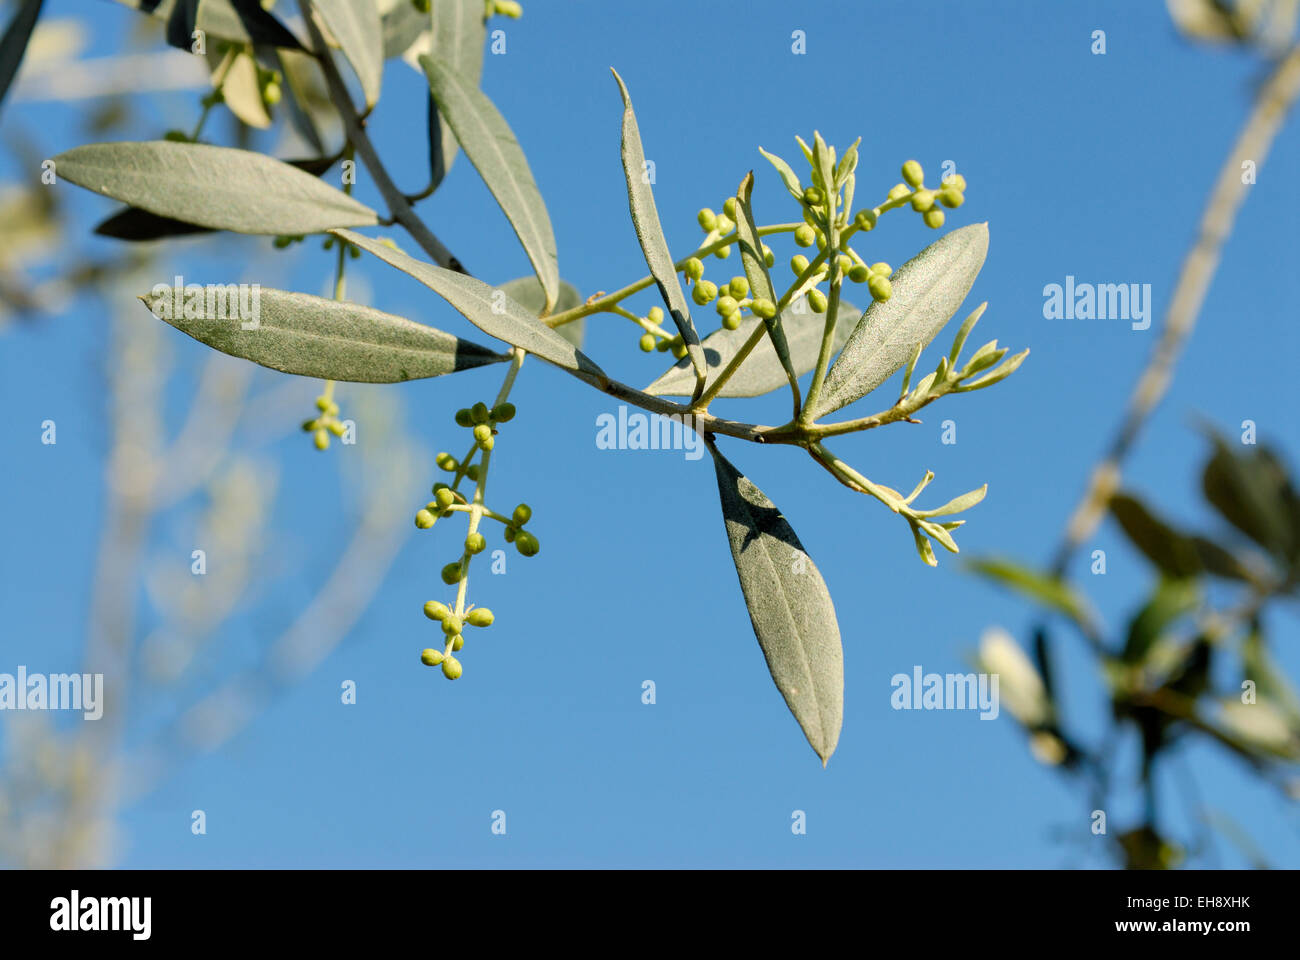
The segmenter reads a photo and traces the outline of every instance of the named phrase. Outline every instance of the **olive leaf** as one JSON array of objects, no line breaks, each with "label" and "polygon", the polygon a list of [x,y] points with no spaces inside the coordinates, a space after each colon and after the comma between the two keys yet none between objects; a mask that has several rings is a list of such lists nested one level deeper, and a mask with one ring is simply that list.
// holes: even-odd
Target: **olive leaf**
[{"label": "olive leaf", "polygon": [[549,362],[575,372],[587,380],[603,387],[609,381],[602,369],[570,342],[500,290],[467,276],[416,259],[382,242],[341,228],[332,232],[411,276],[440,295],[471,322],[490,335],[520,348]]},{"label": "olive leaf", "polygon": [[[765,262],[762,243],[759,238],[750,203],[754,178],[751,170],[742,181],[736,195],[737,216],[736,221],[737,238],[743,265],[753,299],[765,299],[774,305],[778,302]],[[793,391],[796,417],[800,406],[798,382],[799,375],[792,363],[789,348],[779,313],[764,319],[773,349],[786,374]]]},{"label": "olive leaf", "polygon": [[204,144],[152,141],[91,144],[77,147],[53,158],[58,177],[157,215],[213,229],[250,234],[309,234],[335,227],[374,225],[379,221],[376,212],[306,172],[281,161],[254,152]]},{"label": "olive leaf", "polygon": [[382,27],[379,12],[373,0],[312,0],[312,5],[318,13],[357,75],[367,106],[372,107],[379,100],[384,62]]},{"label": "olive leaf", "polygon": [[[545,306],[545,293],[536,277],[529,275],[500,285],[500,289],[504,291],[508,297],[535,315],[540,316]],[[570,284],[561,280],[558,298],[555,305],[555,312],[560,313],[578,306],[582,303],[581,294]],[[585,331],[585,318],[581,318],[552,329],[576,347],[581,348]]]},{"label": "olive leaf", "polygon": [[1083,597],[1064,581],[1008,560],[992,557],[986,557],[970,560],[967,565],[972,572],[1000,583],[1046,607],[1062,612],[1080,624],[1089,625],[1093,619],[1091,610]]},{"label": "olive leaf", "polygon": [[26,49],[42,8],[43,0],[22,0],[9,24],[0,40],[0,104],[2,104],[9,87],[23,59]]},{"label": "olive leaf", "polygon": [[661,295],[686,346],[696,380],[692,393],[693,398],[702,394],[706,373],[705,357],[660,222],[651,187],[646,177],[644,152],[635,115],[627,88],[619,74],[611,68],[620,90],[624,105],[621,154],[627,186],[631,216],[645,259]]},{"label": "olive leaf", "polygon": [[837,745],[842,723],[843,693],[843,651],[834,606],[821,575],[779,509],[709,442],[709,448],[714,460],[726,533],[752,624],[774,682],[824,767]]},{"label": "olive leaf", "polygon": [[[467,84],[478,87],[481,82],[486,31],[483,4],[477,0],[434,0],[432,7],[431,55],[446,65],[465,80]],[[452,166],[458,147],[454,132],[438,112],[437,103],[431,92],[428,109],[432,186],[436,189]]]},{"label": "olive leaf", "polygon": [[907,363],[917,345],[928,345],[958,309],[965,298],[985,260],[988,244],[988,224],[980,223],[953,230],[900,267],[891,279],[892,295],[888,300],[873,302],[866,310],[828,375],[811,416],[816,419],[850,404],[876,388]]},{"label": "olive leaf", "polygon": [[552,226],[544,203],[519,144],[498,110],[482,92],[446,62],[424,55],[418,59],[426,74],[441,117],[447,122],[464,152],[477,169],[513,227],[546,293],[546,314],[554,308],[559,286],[558,259]]},{"label": "olive leaf", "polygon": [[[764,338],[719,392],[718,397],[751,397],[763,395],[788,383],[784,365],[776,353],[769,338]],[[783,313],[781,326],[786,337],[791,363],[797,375],[801,376],[815,368],[824,327],[824,315],[807,310],[801,313],[788,310]],[[754,316],[744,317],[735,331],[720,328],[701,341],[710,374],[726,367],[762,321]],[[684,358],[648,386],[644,392],[654,395],[685,396],[692,394],[696,380],[690,362]],[[851,304],[841,300],[832,350],[839,351],[858,322],[859,311]]]},{"label": "olive leaf", "polygon": [[255,300],[250,292],[241,306],[239,286],[193,287],[193,297],[161,284],[140,300],[160,319],[214,349],[287,373],[333,380],[376,383],[390,383],[433,377],[505,360],[508,356],[422,324],[357,304],[268,288],[259,288]]},{"label": "olive leaf", "polygon": [[1290,481],[1283,465],[1271,451],[1263,448],[1249,456],[1236,454],[1222,437],[1212,436],[1216,451],[1205,465],[1202,476],[1203,491],[1207,499],[1229,523],[1271,554],[1285,567],[1300,561],[1300,499]]},{"label": "olive leaf", "polygon": [[[137,207],[128,206],[99,223],[94,230],[95,234],[125,241],[150,241],[169,237],[211,232],[211,228],[158,215]],[[336,158],[327,157],[285,161],[290,165],[315,176],[320,176],[335,164]]]},{"label": "olive leaf", "polygon": [[1133,664],[1141,663],[1155,644],[1156,640],[1178,619],[1191,612],[1199,602],[1200,592],[1195,579],[1162,579],[1152,596],[1130,622],[1122,655],[1124,661]]},{"label": "olive leaf", "polygon": [[189,51],[193,42],[193,32],[199,29],[210,37],[240,43],[256,43],[301,50],[300,43],[275,16],[263,9],[258,0],[116,0],[121,4],[167,22],[166,37],[170,45]]}]

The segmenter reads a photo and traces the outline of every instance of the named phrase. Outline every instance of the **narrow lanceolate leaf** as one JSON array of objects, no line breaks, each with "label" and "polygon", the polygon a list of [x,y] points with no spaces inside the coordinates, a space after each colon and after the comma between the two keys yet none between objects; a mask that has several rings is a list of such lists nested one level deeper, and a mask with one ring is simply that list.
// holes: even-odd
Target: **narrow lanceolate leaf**
[{"label": "narrow lanceolate leaf", "polygon": [[241,43],[257,43],[291,49],[301,49],[299,42],[274,15],[264,9],[258,0],[116,0],[120,4],[152,15],[167,22],[166,36],[168,44],[190,51],[195,30],[202,30],[210,42],[217,39]]},{"label": "narrow lanceolate leaf", "polygon": [[928,345],[962,304],[984,262],[988,245],[987,224],[976,224],[952,231],[903,265],[891,279],[893,291],[889,300],[871,304],[848,340],[826,380],[812,417],[818,418],[852,403],[876,388],[907,363],[917,345]]},{"label": "narrow lanceolate leaf", "polygon": [[22,0],[17,10],[0,40],[0,104],[2,104],[6,93],[21,63],[42,7],[43,0]]},{"label": "narrow lanceolate leaf", "polygon": [[843,697],[843,655],[835,610],[823,578],[778,508],[711,445],[727,536],[752,624],[773,679],[812,747],[825,764],[835,749],[841,728]]},{"label": "narrow lanceolate leaf", "polygon": [[[737,237],[745,273],[754,299],[763,298],[774,304],[778,301],[768,273],[750,202],[753,184],[753,174],[751,170],[742,181],[737,192]],[[764,320],[774,351],[786,374],[793,391],[796,417],[800,406],[799,375],[792,363],[789,349],[780,314]]]},{"label": "narrow lanceolate leaf", "polygon": [[380,93],[384,60],[382,26],[375,0],[312,0],[312,4],[323,20],[357,75],[368,107],[377,103]]},{"label": "narrow lanceolate leaf", "polygon": [[422,324],[352,303],[267,288],[253,290],[236,284],[176,289],[162,283],[141,299],[158,318],[216,350],[286,373],[344,381],[386,383],[433,377],[504,360],[508,356]]},{"label": "narrow lanceolate leaf", "polygon": [[382,242],[348,230],[332,231],[354,245],[364,249],[434,290],[472,323],[488,334],[549,362],[580,374],[586,379],[602,387],[608,383],[608,378],[598,365],[562,336],[500,290],[473,278],[415,259]]},{"label": "narrow lanceolate leaf", "polygon": [[486,96],[445,62],[423,55],[419,61],[426,74],[441,117],[448,123],[461,147],[480,174],[512,225],[546,293],[547,314],[553,309],[559,290],[559,278],[556,245],[549,216],[520,146],[502,116]]},{"label": "narrow lanceolate leaf", "polygon": [[[434,0],[432,7],[432,30],[430,56],[447,65],[469,85],[478,88],[481,82],[486,31],[483,3],[478,0]],[[440,114],[431,94],[429,131],[433,187],[437,187],[451,167],[458,149],[454,133]]]},{"label": "narrow lanceolate leaf", "polygon": [[[175,236],[181,236],[210,232],[210,228],[158,215],[136,207],[127,207],[98,224],[94,230],[95,234],[125,241],[150,241]],[[285,161],[290,165],[316,176],[321,176],[336,162],[335,158],[325,157]]]},{"label": "narrow lanceolate leaf", "polygon": [[797,200],[802,200],[803,190],[798,177],[789,165],[781,158],[759,147],[759,151],[774,167],[782,179],[789,193]]},{"label": "narrow lanceolate leaf", "polygon": [[[541,316],[545,306],[545,293],[536,277],[531,275],[500,284],[500,289],[504,291],[508,297],[536,316]],[[561,281],[559,293],[554,309],[554,313],[560,313],[578,306],[582,303],[582,298],[577,289],[567,282]],[[581,318],[552,329],[576,347],[581,348],[585,330],[585,319]]]},{"label": "narrow lanceolate leaf", "polygon": [[690,361],[697,380],[691,396],[696,397],[703,391],[706,372],[705,358],[659,219],[650,184],[646,176],[645,157],[637,123],[628,91],[621,77],[616,71],[611,70],[619,86],[624,105],[621,154],[627,183],[631,216],[645,259],[662,297],[687,348]]},{"label": "narrow lanceolate leaf", "polygon": [[[787,373],[769,338],[763,338],[719,393],[720,397],[759,397],[788,383]],[[797,375],[801,376],[815,368],[824,327],[824,315],[807,310],[801,314],[788,310],[782,314],[782,327],[790,354],[790,361]],[[762,321],[749,315],[734,332],[721,328],[702,340],[707,370],[714,375],[728,364]],[[688,396],[692,394],[696,380],[690,361],[684,358],[647,387],[645,392],[653,395]],[[860,312],[852,305],[841,300],[833,344],[833,352],[841,348],[857,324]]]},{"label": "narrow lanceolate leaf", "polygon": [[302,170],[255,152],[201,144],[154,141],[93,144],[77,147],[54,158],[56,176],[160,216],[214,229],[250,234],[312,234],[336,227],[374,225],[379,221],[376,212]]}]

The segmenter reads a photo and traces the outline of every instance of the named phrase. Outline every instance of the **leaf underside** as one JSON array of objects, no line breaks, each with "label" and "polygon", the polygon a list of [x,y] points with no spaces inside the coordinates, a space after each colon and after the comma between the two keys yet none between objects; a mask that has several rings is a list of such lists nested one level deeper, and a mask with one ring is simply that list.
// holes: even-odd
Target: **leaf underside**
[{"label": "leaf underside", "polygon": [[843,689],[843,653],[834,607],[822,577],[778,508],[711,445],[728,540],[751,621],[775,684],[824,765],[836,748],[842,723]]}]

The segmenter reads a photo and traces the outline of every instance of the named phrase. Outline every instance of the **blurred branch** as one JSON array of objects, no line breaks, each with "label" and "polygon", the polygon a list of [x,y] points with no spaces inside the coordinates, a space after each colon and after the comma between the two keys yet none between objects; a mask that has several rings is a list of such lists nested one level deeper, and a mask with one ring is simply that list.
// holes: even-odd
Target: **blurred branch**
[{"label": "blurred branch", "polygon": [[1249,185],[1243,182],[1241,162],[1252,161],[1261,168],[1282,123],[1300,91],[1300,44],[1279,60],[1268,80],[1260,89],[1249,116],[1226,159],[1203,214],[1195,242],[1185,258],[1166,317],[1165,325],[1152,357],[1135,386],[1125,415],[1107,454],[1093,470],[1086,489],[1070,519],[1051,568],[1058,577],[1063,575],[1075,550],[1097,529],[1112,494],[1118,489],[1122,463],[1131,450],[1145,422],[1168,389],[1178,357],[1191,333],[1220,260],[1222,248],[1231,232]]}]

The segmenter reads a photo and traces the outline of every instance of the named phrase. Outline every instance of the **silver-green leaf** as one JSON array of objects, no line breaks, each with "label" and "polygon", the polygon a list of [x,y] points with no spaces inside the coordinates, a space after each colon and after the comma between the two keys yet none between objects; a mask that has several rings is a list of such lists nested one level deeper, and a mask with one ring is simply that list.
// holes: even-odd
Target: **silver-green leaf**
[{"label": "silver-green leaf", "polygon": [[834,607],[822,577],[779,509],[711,445],[727,536],[751,621],[775,684],[824,765],[836,748],[842,723],[843,691],[843,653]]},{"label": "silver-green leaf", "polygon": [[505,360],[508,356],[422,324],[357,304],[261,287],[254,293],[245,288],[242,302],[239,285],[191,287],[189,295],[164,284],[140,298],[155,316],[214,349],[286,373],[341,381],[389,383],[433,377]]},{"label": "silver-green leaf", "polygon": [[384,62],[383,36],[380,15],[374,0],[312,0],[312,4],[323,20],[357,75],[367,106],[372,106],[379,100]]},{"label": "silver-green leaf", "polygon": [[892,278],[892,296],[886,301],[872,303],[849,338],[825,382],[812,416],[816,419],[848,405],[878,387],[908,362],[918,344],[928,345],[958,309],[965,298],[985,260],[988,244],[987,224],[980,223],[953,230],[903,265]]},{"label": "silver-green leaf", "polygon": [[[770,338],[763,338],[719,393],[720,397],[751,397],[763,395],[786,384],[788,380],[784,366],[773,348]],[[797,375],[801,376],[815,367],[824,327],[824,315],[807,310],[800,314],[788,309],[782,315],[782,327],[790,353],[790,361]],[[724,369],[762,321],[748,315],[734,332],[721,328],[705,338],[702,343],[708,370],[712,374]],[[688,361],[684,358],[647,387],[645,392],[652,395],[685,396],[692,394],[695,383],[694,371]],[[852,304],[840,301],[833,347],[836,352],[843,346],[857,324],[860,313]]]},{"label": "silver-green leaf", "polygon": [[[780,299],[774,291],[764,258],[763,248],[754,219],[750,202],[754,178],[751,170],[742,181],[736,195],[737,206],[736,228],[740,253],[753,300],[764,299],[775,305]],[[772,346],[792,388],[796,417],[801,403],[798,385],[798,373],[792,364],[789,347],[780,315],[764,319]]]},{"label": "silver-green leaf", "polygon": [[[471,86],[480,87],[486,34],[483,3],[478,0],[434,0],[432,7],[431,57],[449,66]],[[436,102],[431,99],[434,124],[430,124],[430,136],[438,138],[433,145],[436,157],[433,163],[435,187],[450,169],[458,149],[454,133],[438,112]]]},{"label": "silver-green leaf", "polygon": [[695,396],[702,392],[706,370],[704,354],[659,219],[651,188],[646,176],[644,152],[635,115],[627,88],[619,74],[611,69],[619,86],[624,105],[621,152],[628,192],[631,216],[645,259],[662,297],[687,348],[689,360],[696,374]]},{"label": "silver-green leaf", "polygon": [[91,144],[78,147],[54,157],[56,175],[78,185],[158,215],[218,230],[267,235],[319,233],[334,227],[375,225],[379,218],[373,210],[300,169],[255,152],[203,144],[153,141]]},{"label": "silver-green leaf", "polygon": [[602,387],[608,383],[608,378],[601,368],[566,339],[502,291],[475,279],[416,259],[382,242],[348,230],[338,230],[333,232],[411,276],[440,295],[472,323],[488,334],[558,366],[571,370]]},{"label": "silver-green leaf", "polygon": [[440,115],[451,128],[461,147],[480,174],[513,227],[546,293],[547,314],[553,309],[559,290],[558,258],[552,226],[543,201],[521,148],[499,111],[479,89],[444,61],[425,55],[418,59],[426,74]]}]

